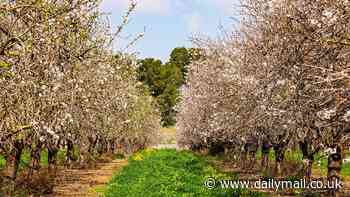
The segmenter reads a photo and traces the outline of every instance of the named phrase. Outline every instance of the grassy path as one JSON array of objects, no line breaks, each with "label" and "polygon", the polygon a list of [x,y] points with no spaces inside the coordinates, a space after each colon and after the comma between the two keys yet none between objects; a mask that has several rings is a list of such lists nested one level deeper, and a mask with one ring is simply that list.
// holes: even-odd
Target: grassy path
[{"label": "grassy path", "polygon": [[119,196],[136,197],[142,196],[149,197],[161,197],[165,196],[170,197],[193,197],[197,196],[210,197],[237,196],[248,197],[257,197],[262,195],[256,192],[251,192],[244,189],[222,189],[218,186],[211,189],[207,188],[204,183],[212,177],[218,180],[229,179],[235,178],[220,172],[207,162],[205,157],[193,153],[189,151],[178,151],[171,149],[159,148],[161,149],[147,149],[134,154],[133,156],[129,158],[128,165],[115,175],[108,184],[105,197],[115,197]]},{"label": "grassy path", "polygon": [[87,197],[91,196],[92,197],[101,196],[104,191],[105,186],[112,177],[114,173],[127,164],[127,160],[123,159],[117,159],[107,163],[98,163],[95,169],[60,169],[57,174],[57,178],[55,180],[54,193],[49,196],[62,197],[75,197],[82,196]]},{"label": "grassy path", "polygon": [[[60,169],[55,180],[54,191],[52,196],[59,197],[76,197],[80,196],[89,197],[93,197],[102,196],[106,189],[107,184],[112,178],[112,176],[128,163],[126,159],[118,159],[110,162],[97,164],[96,169]],[[157,149],[176,148],[175,139],[175,128],[162,128],[162,144],[152,147],[153,148]]]}]

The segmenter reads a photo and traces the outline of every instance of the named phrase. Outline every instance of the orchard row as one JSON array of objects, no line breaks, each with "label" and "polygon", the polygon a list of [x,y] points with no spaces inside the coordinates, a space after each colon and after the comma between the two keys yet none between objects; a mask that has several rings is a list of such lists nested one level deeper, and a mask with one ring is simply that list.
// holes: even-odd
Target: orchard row
[{"label": "orchard row", "polygon": [[[160,120],[158,112],[154,110],[154,102],[146,89],[136,78],[136,61],[134,57],[121,54],[113,54],[113,46],[119,39],[124,27],[129,22],[129,17],[136,5],[133,1],[120,24],[114,31],[110,26],[106,17],[99,12],[99,0],[56,0],[36,1],[18,0],[14,1],[2,0],[0,4],[0,153],[6,160],[6,166],[2,171],[7,177],[12,179],[16,177],[22,152],[27,151],[31,153],[32,160],[30,169],[39,169],[41,153],[45,149],[48,153],[49,166],[55,165],[58,151],[64,149],[66,153],[66,162],[70,164],[73,160],[73,153],[78,153],[78,163],[90,161],[91,156],[121,149],[128,153],[138,150],[156,141]],[[134,43],[141,35],[136,35],[129,45]]]},{"label": "orchard row", "polygon": [[194,39],[194,43],[203,50],[202,58],[189,66],[188,82],[184,87],[182,100],[178,108],[179,112],[177,117],[178,137],[179,144],[195,150],[202,149],[216,150],[225,149],[226,153],[241,154],[252,158],[260,147],[266,162],[268,151],[273,148],[276,155],[277,169],[284,160],[284,153],[289,148],[300,148],[305,162],[305,176],[310,178],[312,164],[317,153],[328,151],[328,176],[330,180],[338,179],[344,153],[349,144],[350,130],[350,30],[349,22],[350,14],[350,2],[342,0],[269,0],[242,0],[240,20],[235,31],[227,32],[222,38],[215,40]]}]

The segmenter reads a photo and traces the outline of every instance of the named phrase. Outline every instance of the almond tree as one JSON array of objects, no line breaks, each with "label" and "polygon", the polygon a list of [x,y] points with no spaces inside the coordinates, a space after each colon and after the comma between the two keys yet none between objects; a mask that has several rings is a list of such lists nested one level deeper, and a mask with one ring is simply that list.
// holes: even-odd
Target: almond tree
[{"label": "almond tree", "polygon": [[[310,172],[313,159],[313,155],[324,147],[334,148],[336,157],[330,156],[329,177],[339,177],[341,158],[341,150],[342,144],[346,144],[348,137],[348,124],[346,120],[347,108],[346,94],[348,87],[347,77],[348,61],[347,56],[349,49],[347,42],[349,29],[347,25],[349,10],[349,1],[309,1],[305,0],[295,1],[249,1],[244,1],[245,9],[249,23],[245,28],[254,33],[248,36],[256,45],[256,54],[262,58],[262,64],[256,64],[270,73],[266,81],[273,81],[284,80],[290,84],[290,89],[287,101],[288,105],[284,105],[283,109],[292,114],[297,126],[296,133],[300,138],[304,157],[307,161]],[[332,161],[334,157],[338,161]]]},{"label": "almond tree", "polygon": [[122,23],[111,36],[109,27],[98,10],[99,1],[91,0],[79,0],[77,1],[0,1],[0,64],[1,68],[0,75],[1,102],[0,107],[0,136],[1,142],[0,151],[6,158],[7,169],[4,170],[6,175],[12,178],[16,177],[20,156],[24,150],[29,150],[32,158],[31,169],[36,169],[40,167],[40,156],[43,149],[48,149],[50,166],[55,164],[55,158],[59,149],[66,148],[66,161],[70,163],[75,160],[74,149],[78,148],[80,162],[88,161],[90,155],[96,154],[95,147],[100,154],[116,149],[117,143],[128,142],[131,151],[135,151],[154,142],[159,128],[159,117],[158,112],[154,110],[154,103],[148,94],[135,78],[136,61],[134,57],[122,54],[115,56],[110,47],[127,23],[130,15],[137,5],[132,1]]},{"label": "almond tree", "polygon": [[348,1],[332,1],[328,0],[316,1],[307,0],[289,1],[244,0],[241,4],[242,8],[241,22],[237,31],[226,38],[217,42],[204,39],[194,40],[204,52],[202,59],[191,64],[189,69],[188,84],[183,91],[182,102],[179,107],[180,112],[178,116],[179,140],[181,144],[197,144],[209,147],[213,144],[218,144],[239,139],[244,142],[247,137],[261,133],[268,137],[278,157],[276,166],[280,166],[284,156],[284,152],[288,146],[300,145],[305,162],[306,177],[311,177],[311,167],[316,153],[327,148],[332,148],[332,152],[329,156],[329,169],[328,176],[330,180],[339,179],[343,145],[348,145],[349,133],[348,119],[349,65],[349,5]]}]

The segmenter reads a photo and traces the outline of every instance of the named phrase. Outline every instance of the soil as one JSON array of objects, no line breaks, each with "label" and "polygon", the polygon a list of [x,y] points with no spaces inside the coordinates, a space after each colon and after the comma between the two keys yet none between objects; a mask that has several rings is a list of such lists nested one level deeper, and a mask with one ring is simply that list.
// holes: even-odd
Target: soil
[{"label": "soil", "polygon": [[[54,182],[53,193],[49,196],[60,197],[90,197],[102,196],[102,194],[105,189],[106,185],[112,177],[114,173],[120,169],[127,164],[127,160],[123,159],[117,159],[106,163],[97,163],[95,169],[62,169],[58,170],[57,176]],[[97,192],[100,191],[101,193]]]},{"label": "soil", "polygon": [[115,173],[127,164],[127,159],[117,159],[113,160],[106,158],[95,162],[93,165],[83,167],[79,165],[73,165],[69,168],[62,166],[58,166],[54,171],[53,169],[49,171],[47,168],[42,168],[29,177],[28,175],[28,171],[22,171],[14,184],[10,179],[5,179],[0,176],[0,196],[8,197],[17,196],[42,197],[95,197],[102,196],[106,188],[107,184]]}]

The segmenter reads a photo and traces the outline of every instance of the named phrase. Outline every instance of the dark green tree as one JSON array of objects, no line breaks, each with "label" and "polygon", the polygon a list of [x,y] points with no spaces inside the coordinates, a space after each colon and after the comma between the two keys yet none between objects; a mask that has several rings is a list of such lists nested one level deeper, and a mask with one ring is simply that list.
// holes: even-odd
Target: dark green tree
[{"label": "dark green tree", "polygon": [[159,60],[151,58],[147,58],[139,61],[139,66],[137,70],[138,72],[138,79],[142,82],[147,86],[148,86],[150,92],[152,96],[157,97],[163,93],[166,87],[166,84],[164,80],[164,69],[161,60]]},{"label": "dark green tree", "polygon": [[181,85],[185,84],[188,71],[188,67],[191,62],[199,60],[202,56],[202,50],[197,48],[191,48],[180,47],[173,49],[173,50],[170,55],[170,59],[168,63],[174,65],[180,69],[182,73]]},{"label": "dark green tree", "polygon": [[174,64],[168,63],[164,64],[159,60],[151,58],[147,58],[139,61],[138,74],[138,79],[144,83],[148,88],[151,94],[151,95],[155,97],[158,103],[161,114],[163,126],[169,126],[175,124],[175,113],[174,106],[176,105],[179,94],[178,88],[181,86],[183,77],[181,69]]},{"label": "dark green tree", "polygon": [[185,83],[185,79],[187,75],[187,67],[190,63],[190,54],[188,50],[184,47],[174,48],[170,55],[170,58],[169,63],[174,65],[181,69],[182,75],[181,84]]},{"label": "dark green tree", "polygon": [[161,114],[163,126],[169,126],[175,124],[175,118],[176,112],[174,108],[178,102],[179,96],[179,89],[185,82],[186,77],[187,73],[187,68],[191,61],[196,60],[200,58],[199,54],[200,50],[193,48],[187,49],[183,47],[178,47],[180,48],[176,48],[171,52],[169,61],[167,63],[163,64],[161,60],[156,59],[152,58],[147,58],[139,61],[138,75],[138,79],[146,85],[150,91],[151,95],[155,97],[158,103]]}]

